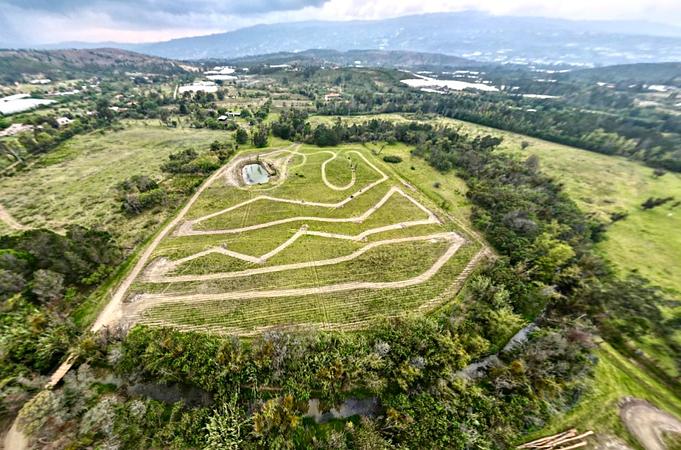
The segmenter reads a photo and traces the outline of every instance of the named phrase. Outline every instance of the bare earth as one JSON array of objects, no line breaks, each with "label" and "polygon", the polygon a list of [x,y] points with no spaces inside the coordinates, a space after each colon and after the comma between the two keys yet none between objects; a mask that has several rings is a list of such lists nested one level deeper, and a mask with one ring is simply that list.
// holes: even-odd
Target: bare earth
[{"label": "bare earth", "polygon": [[22,450],[27,448],[27,442],[26,438],[22,432],[18,428],[16,420],[10,429],[5,436],[3,443],[3,448],[6,450]]},{"label": "bare earth", "polygon": [[19,231],[24,230],[28,228],[14,219],[8,211],[0,204],[0,221],[4,222],[9,228]]},{"label": "bare earth", "polygon": [[646,450],[666,450],[667,448],[663,440],[664,433],[676,433],[681,434],[681,420],[653,406],[646,401],[638,399],[629,398],[624,400],[620,410],[620,416],[622,421],[630,432]]}]

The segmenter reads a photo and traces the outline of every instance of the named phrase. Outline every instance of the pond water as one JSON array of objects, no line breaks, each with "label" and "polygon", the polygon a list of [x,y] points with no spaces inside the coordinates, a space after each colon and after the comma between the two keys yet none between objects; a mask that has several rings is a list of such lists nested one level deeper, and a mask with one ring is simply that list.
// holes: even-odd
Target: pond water
[{"label": "pond water", "polygon": [[249,185],[259,184],[263,184],[269,182],[269,175],[265,169],[261,164],[249,164],[244,166],[242,170],[242,175],[245,183]]}]

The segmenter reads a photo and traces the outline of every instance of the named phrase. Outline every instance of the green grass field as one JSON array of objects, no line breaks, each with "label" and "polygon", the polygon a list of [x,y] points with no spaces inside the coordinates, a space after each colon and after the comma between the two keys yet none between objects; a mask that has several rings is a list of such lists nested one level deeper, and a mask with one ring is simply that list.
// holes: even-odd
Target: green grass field
[{"label": "green grass field", "polygon": [[[131,288],[132,310],[140,322],[222,333],[251,334],[267,329],[306,326],[340,329],[364,326],[375,319],[431,310],[454,297],[457,277],[483,245],[469,232],[463,185],[455,176],[440,177],[452,190],[432,187],[437,173],[419,161],[410,162],[407,147],[391,146],[391,153],[404,155],[405,161],[396,165],[387,164],[370,149],[356,144],[328,150],[310,146],[252,152],[240,155],[196,200],[178,227],[155,248],[146,270]],[[244,186],[240,181],[241,158],[255,161],[256,157],[278,169],[280,176],[263,185]]]},{"label": "green grass field", "polygon": [[[622,274],[633,271],[638,272],[660,287],[674,291],[681,297],[681,264],[678,259],[681,254],[681,234],[677,232],[681,227],[681,205],[674,207],[674,203],[681,200],[681,174],[668,173],[660,177],[654,177],[652,169],[639,163],[621,158],[596,153],[453,119],[439,118],[433,119],[439,123],[455,126],[470,134],[490,134],[503,137],[502,150],[520,154],[538,156],[541,169],[563,183],[567,192],[585,212],[593,214],[606,221],[613,212],[626,211],[629,217],[609,227],[606,240],[597,247],[615,266]],[[407,121],[411,117],[395,114],[343,117],[343,121],[365,121],[371,118],[399,121]],[[670,197],[676,200],[651,210],[644,210],[639,206],[650,197]],[[313,123],[333,123],[335,117],[311,117]],[[525,151],[521,150],[521,141],[527,141],[530,145]],[[383,152],[388,155],[391,151],[388,146]],[[442,192],[451,190],[443,187]]]},{"label": "green grass field", "polygon": [[90,227],[96,227],[110,231],[124,247],[130,248],[151,232],[168,215],[170,211],[150,211],[131,218],[122,214],[116,196],[115,185],[135,174],[148,175],[160,181],[167,176],[159,170],[168,155],[186,148],[194,148],[199,152],[207,150],[211,142],[217,139],[223,141],[228,140],[229,133],[217,131],[189,129],[170,129],[159,126],[157,121],[131,121],[125,123],[125,130],[112,132],[96,132],[74,137],[52,152],[42,157],[34,166],[11,177],[0,178],[1,203],[20,223],[32,227],[46,227],[59,231],[69,224],[79,224]]}]

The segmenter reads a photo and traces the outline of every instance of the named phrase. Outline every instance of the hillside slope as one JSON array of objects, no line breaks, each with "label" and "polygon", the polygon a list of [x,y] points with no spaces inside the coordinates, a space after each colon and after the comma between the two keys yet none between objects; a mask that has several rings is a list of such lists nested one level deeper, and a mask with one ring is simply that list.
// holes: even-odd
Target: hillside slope
[{"label": "hillside slope", "polygon": [[96,76],[108,71],[115,73],[137,72],[169,74],[185,72],[178,62],[162,58],[119,49],[107,48],[94,49],[36,50],[0,50],[0,82],[12,82],[40,76],[52,79],[61,79],[74,76]]},{"label": "hillside slope", "polygon": [[359,65],[371,67],[406,67],[410,68],[425,67],[465,67],[476,66],[481,63],[468,59],[455,56],[436,53],[405,51],[363,50],[351,50],[343,52],[334,50],[318,49],[311,49],[300,52],[280,52],[260,55],[240,57],[227,60],[230,64],[244,65],[296,63],[303,65],[320,65],[326,63],[342,65]]}]

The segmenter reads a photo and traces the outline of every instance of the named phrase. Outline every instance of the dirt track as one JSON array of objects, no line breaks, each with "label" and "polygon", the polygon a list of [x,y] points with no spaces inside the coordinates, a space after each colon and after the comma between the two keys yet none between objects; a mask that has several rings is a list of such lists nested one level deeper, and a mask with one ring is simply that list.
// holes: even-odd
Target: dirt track
[{"label": "dirt track", "polygon": [[[407,287],[427,281],[449,260],[465,240],[455,232],[374,242],[351,254],[326,260],[250,269],[235,272],[166,276],[181,264],[211,253],[220,253],[252,263],[261,264],[306,234],[337,239],[361,240],[372,234],[419,225],[440,223],[435,214],[419,202],[407,194],[399,187],[394,186],[373,206],[359,216],[350,218],[294,217],[234,229],[212,230],[194,230],[193,226],[208,219],[237,210],[259,200],[265,200],[328,208],[340,207],[390,178],[358,152],[353,151],[368,165],[381,177],[338,203],[325,203],[268,196],[259,196],[216,212],[183,223],[175,230],[175,235],[237,234],[242,232],[256,230],[291,222],[309,221],[361,223],[381,207],[395,194],[400,194],[425,213],[426,219],[398,223],[367,230],[355,236],[333,233],[308,231],[306,224],[286,241],[270,252],[260,257],[238,253],[222,247],[214,247],[175,261],[160,259],[150,265],[144,277],[146,281],[158,283],[202,281],[226,278],[233,278],[273,272],[336,264],[356,258],[370,249],[380,245],[417,240],[446,238],[453,241],[453,245],[424,273],[411,279],[394,282],[355,282],[309,288],[234,292],[215,294],[140,294],[131,303],[123,306],[126,318],[132,318],[147,308],[163,303],[182,301],[198,302],[219,299],[235,299],[292,296],[329,293],[357,289],[379,289]],[[333,156],[322,163],[322,178],[327,187],[338,190],[348,189],[354,185],[354,175],[352,182],[341,188],[330,184],[325,176],[325,165],[337,157],[337,153],[325,150],[317,153],[329,153]],[[228,177],[234,177],[233,169],[244,161],[236,160],[224,168],[227,183],[233,184],[239,182]],[[283,153],[305,155],[296,151],[280,150],[267,155]],[[291,159],[290,155],[284,162],[281,170],[285,170]]]},{"label": "dirt track", "polygon": [[[335,203],[313,202],[309,201],[276,197],[265,195],[258,196],[238,204],[204,216],[193,220],[183,222],[177,230],[175,235],[217,234],[224,234],[225,230],[194,230],[193,226],[204,221],[230,212],[248,205],[255,202],[264,200],[285,203],[326,208],[332,209],[341,207],[376,186],[388,180],[388,176],[365,158],[361,153],[354,151],[351,153],[356,153],[373,169],[382,177],[357,191],[349,195],[342,201]],[[246,231],[289,222],[295,220],[315,220],[315,218],[303,218],[285,219],[278,221],[271,222],[267,225],[258,224],[251,227],[246,227],[234,230],[234,232]],[[221,170],[226,174],[228,183],[234,185],[235,181],[231,180],[233,177],[233,168],[243,161],[238,158]],[[432,214],[432,213],[416,202],[417,206]],[[280,153],[288,150],[280,150],[272,153]],[[326,185],[333,189],[332,185],[325,181]],[[336,219],[329,219],[325,221],[339,221]],[[412,199],[405,194],[400,190],[407,198]],[[302,155],[304,155],[296,152],[290,152]],[[321,177],[325,180],[325,176]]]},{"label": "dirt track", "polygon": [[[421,221],[414,221],[418,224],[439,223],[435,215],[430,211],[399,188],[393,187],[373,206],[359,216],[347,218],[328,218],[312,216],[301,216],[288,218],[234,229],[212,230],[194,230],[193,225],[216,216],[214,213],[189,221],[184,222],[175,233],[176,236],[202,235],[225,234],[233,234],[281,225],[286,223],[308,221],[338,223],[361,223],[383,206],[391,197],[397,193],[403,196],[427,214],[428,219]],[[305,205],[322,206],[328,208],[335,208],[337,204],[315,204],[308,202],[266,196],[261,196],[240,203],[220,212],[220,214],[224,214],[246,206],[256,201],[265,200]],[[386,226],[382,231],[393,229],[398,225],[402,227],[399,223],[394,225]],[[404,222],[400,224],[412,224],[415,222]]]},{"label": "dirt track", "polygon": [[[326,186],[333,190],[340,191],[347,190],[355,184],[356,180],[356,174],[354,170],[352,170],[351,179],[346,185],[342,186],[337,186],[332,183],[327,179],[326,172],[326,165],[330,162],[334,160],[338,157],[338,153],[329,151],[333,156],[322,163],[321,169],[322,179]],[[356,151],[352,153],[357,153]],[[364,160],[368,163],[366,159]]]},{"label": "dirt track", "polygon": [[14,230],[21,231],[29,228],[15,220],[7,210],[0,204],[0,221],[4,222],[8,227]]},{"label": "dirt track", "polygon": [[12,426],[5,436],[3,441],[4,449],[7,450],[22,450],[28,448],[27,440],[23,433],[18,429],[18,425],[16,419]]},{"label": "dirt track", "polygon": [[463,239],[458,236],[447,250],[428,270],[417,276],[409,279],[390,282],[354,282],[305,288],[253,291],[237,291],[215,294],[199,294],[179,295],[157,294],[141,294],[132,302],[126,305],[126,316],[135,316],[145,309],[161,304],[175,302],[190,302],[194,304],[216,300],[267,298],[313,295],[319,295],[337,292],[364,289],[397,289],[421,284],[429,280],[457,251],[463,243]]},{"label": "dirt track", "polygon": [[[461,239],[457,233],[447,232],[449,233],[441,233],[411,237],[390,239],[372,242],[350,254],[334,258],[323,260],[309,261],[243,270],[241,271],[191,275],[164,276],[157,271],[151,272],[145,281],[155,283],[186,282],[245,277],[247,276],[292,270],[338,264],[352,260],[372,249],[380,246],[385,245],[418,241],[447,239],[452,241]],[[165,269],[173,266],[169,264],[162,268]],[[208,253],[201,252],[200,257]],[[181,259],[174,263],[184,262]],[[191,259],[197,255],[192,255]]]},{"label": "dirt track", "polygon": [[[194,220],[182,223],[186,214],[196,201],[211,184],[221,177],[229,184],[239,187],[232,169],[251,156],[238,157],[217,171],[203,183],[173,220],[167,224],[143,251],[133,268],[119,285],[91,328],[95,332],[105,327],[119,323],[121,319],[134,317],[142,310],[158,304],[179,301],[209,301],[215,299],[277,297],[327,293],[359,289],[378,289],[407,287],[422,283],[431,278],[456,252],[463,242],[463,238],[457,235],[450,247],[427,271],[414,278],[393,282],[358,282],[299,289],[239,292],[207,295],[198,294],[177,296],[161,294],[145,294],[138,296],[134,302],[125,305],[123,301],[131,285],[140,275],[160,242],[174,230],[179,234],[211,234],[213,230],[201,231],[192,229],[193,224],[228,212],[257,200],[264,199],[331,208],[340,207],[367,191],[389,179],[387,175],[368,160],[359,152],[352,150],[382,177],[361,188],[338,203],[332,204],[260,196],[243,203]],[[305,154],[297,152],[299,145],[294,144],[289,147],[268,152],[265,157],[285,153],[290,153],[279,170],[286,170],[291,160],[295,155],[301,155],[305,158]],[[390,195],[397,192],[409,199],[427,214],[428,218],[418,222],[437,223],[438,219],[432,212],[398,188],[392,188]],[[55,373],[60,375],[51,379],[51,385],[55,385],[70,368],[70,361],[66,361]],[[323,172],[323,181],[329,188],[337,190],[352,187],[354,180],[345,187],[335,186],[328,182]],[[377,228],[375,232],[402,227],[405,223]],[[256,225],[254,229],[272,226],[275,222]],[[367,216],[381,206],[378,204],[363,214]],[[326,237],[349,238],[343,235],[332,235]],[[285,179],[286,174],[281,174],[278,184]],[[246,227],[238,231],[244,231],[251,228]],[[333,159],[325,160],[324,165]],[[379,203],[387,201],[385,197]],[[280,247],[290,244],[284,243]],[[160,267],[162,273],[166,272]]]},{"label": "dirt track", "polygon": [[176,217],[169,223],[163,229],[145,249],[139,258],[136,264],[116,290],[111,299],[99,316],[91,328],[91,331],[96,332],[104,327],[118,322],[122,317],[122,311],[121,307],[126,293],[134,281],[139,275],[148,261],[153,252],[160,243],[180,222],[189,210],[204,191],[208,187],[227,170],[233,165],[230,164],[217,171],[203,183],[186,204]]},{"label": "dirt track", "polygon": [[630,432],[646,450],[666,450],[667,448],[662,437],[664,433],[676,433],[681,434],[681,420],[653,406],[645,400],[631,399],[625,399],[620,409],[620,416],[622,421]]}]

